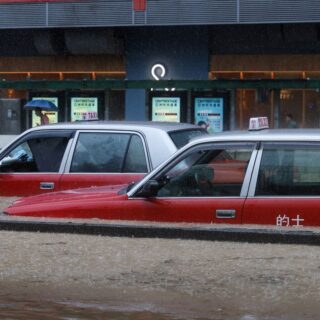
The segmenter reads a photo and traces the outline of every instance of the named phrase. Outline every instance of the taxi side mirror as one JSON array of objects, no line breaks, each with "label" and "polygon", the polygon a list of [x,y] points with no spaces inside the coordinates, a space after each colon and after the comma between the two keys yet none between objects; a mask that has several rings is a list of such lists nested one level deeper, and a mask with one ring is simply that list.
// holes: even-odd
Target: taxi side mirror
[{"label": "taxi side mirror", "polygon": [[22,154],[18,156],[20,157],[16,158],[13,158],[8,156],[3,158],[0,162],[0,166],[9,166],[21,163],[28,161],[28,155],[25,153]]},{"label": "taxi side mirror", "polygon": [[158,192],[161,187],[161,184],[156,180],[149,180],[144,184],[142,188],[139,192],[138,195],[146,198],[151,198],[156,196]]},{"label": "taxi side mirror", "polygon": [[17,159],[6,157],[4,159],[0,161],[0,166],[9,166],[18,162],[20,161]]}]

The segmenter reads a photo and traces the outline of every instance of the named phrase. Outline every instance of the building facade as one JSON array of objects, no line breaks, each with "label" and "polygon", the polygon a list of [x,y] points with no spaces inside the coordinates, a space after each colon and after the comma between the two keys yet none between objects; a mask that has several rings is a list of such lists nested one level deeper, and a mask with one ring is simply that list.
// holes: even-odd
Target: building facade
[{"label": "building facade", "polygon": [[74,121],[89,119],[175,121],[195,123],[206,121],[215,132],[233,129],[246,129],[251,116],[268,116],[271,127],[286,127],[286,115],[291,115],[300,127],[319,127],[320,123],[320,8],[317,0],[223,0],[45,0],[0,0],[0,124],[0,135],[16,134],[39,123],[36,114],[22,109],[26,101],[42,97],[52,100],[60,111],[48,113],[51,122]]}]

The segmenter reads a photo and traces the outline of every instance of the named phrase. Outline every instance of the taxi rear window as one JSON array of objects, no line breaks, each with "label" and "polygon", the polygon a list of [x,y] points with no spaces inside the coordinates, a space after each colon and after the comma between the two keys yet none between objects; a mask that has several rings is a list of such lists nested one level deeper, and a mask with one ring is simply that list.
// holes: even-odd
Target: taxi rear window
[{"label": "taxi rear window", "polygon": [[206,130],[202,129],[191,129],[189,130],[173,131],[168,133],[175,145],[178,149],[184,146],[185,145],[192,139],[199,136],[208,134],[208,132]]}]

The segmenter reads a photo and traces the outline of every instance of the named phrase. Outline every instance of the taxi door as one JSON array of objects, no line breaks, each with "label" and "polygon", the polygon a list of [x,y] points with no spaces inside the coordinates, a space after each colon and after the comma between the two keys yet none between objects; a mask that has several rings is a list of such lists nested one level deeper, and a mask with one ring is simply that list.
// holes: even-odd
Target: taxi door
[{"label": "taxi door", "polygon": [[[129,197],[125,211],[128,218],[142,220],[170,222],[217,223],[240,224],[242,220],[242,212],[248,189],[250,177],[257,151],[254,143],[213,143],[195,147],[181,155],[177,160],[150,179],[136,193]],[[156,193],[152,195],[152,189],[157,189]]]},{"label": "taxi door", "polygon": [[320,156],[320,143],[304,141],[306,142],[268,142],[262,143],[261,149],[258,154],[256,166],[254,169],[252,180],[249,190],[248,198],[245,203],[243,217],[243,223],[252,224],[265,224],[283,227],[320,226]]},{"label": "taxi door", "polygon": [[24,196],[33,195],[41,193],[59,190],[59,184],[62,173],[63,162],[68,151],[68,146],[73,133],[68,130],[61,130],[57,131],[53,130],[42,130],[29,133],[13,144],[1,154],[0,165],[0,196]]},{"label": "taxi door", "polygon": [[128,184],[135,181],[139,181],[150,169],[144,139],[140,134],[128,131],[110,131],[100,130],[98,131],[79,131],[76,135],[69,155],[64,173],[61,178],[60,183],[60,189],[71,189],[95,186],[110,185]]}]

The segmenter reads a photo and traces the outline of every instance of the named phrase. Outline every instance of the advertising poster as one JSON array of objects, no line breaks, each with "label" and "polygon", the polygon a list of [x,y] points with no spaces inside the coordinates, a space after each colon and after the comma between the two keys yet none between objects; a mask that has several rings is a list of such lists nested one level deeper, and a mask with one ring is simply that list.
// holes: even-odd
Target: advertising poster
[{"label": "advertising poster", "polygon": [[98,98],[96,97],[75,97],[71,98],[71,121],[75,121],[92,120],[98,119]]},{"label": "advertising poster", "polygon": [[[47,111],[43,110],[42,113],[46,115],[49,119],[49,123],[57,123],[58,121],[58,112],[52,111]],[[32,127],[38,126],[41,125],[41,121],[40,117],[36,115],[35,111],[32,111]],[[37,100],[42,99],[50,101],[56,105],[58,108],[58,98],[56,97],[33,97],[32,100]]]},{"label": "advertising poster", "polygon": [[152,121],[161,121],[176,122],[180,122],[180,98],[178,97],[153,97],[152,100]]},{"label": "advertising poster", "polygon": [[204,121],[206,123],[207,129],[209,133],[219,132],[223,132],[223,98],[195,98],[195,124],[199,124],[200,121]]}]

